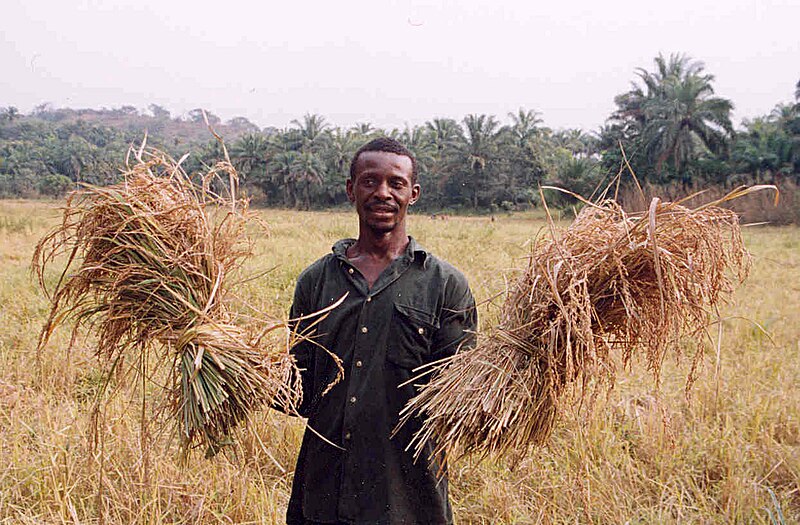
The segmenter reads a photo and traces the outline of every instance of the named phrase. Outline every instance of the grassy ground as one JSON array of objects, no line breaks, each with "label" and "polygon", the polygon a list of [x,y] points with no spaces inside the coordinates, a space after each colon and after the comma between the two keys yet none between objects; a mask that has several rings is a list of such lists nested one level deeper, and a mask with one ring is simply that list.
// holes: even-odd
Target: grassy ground
[{"label": "grassy ground", "polygon": [[[667,364],[659,392],[640,365],[622,374],[615,390],[597,400],[591,419],[584,405],[568,409],[548,447],[499,462],[467,460],[452,465],[452,498],[459,523],[800,523],[800,280],[800,229],[760,227],[746,230],[747,243],[755,256],[753,275],[736,293],[735,302],[724,309],[719,360],[714,344],[707,344],[703,370],[688,402],[683,392],[689,361]],[[28,274],[32,246],[57,219],[57,208],[40,203],[0,201],[0,472],[0,523],[99,523],[101,514],[107,523],[281,523],[303,426],[298,421],[269,411],[257,415],[234,459],[220,456],[208,462],[198,453],[185,468],[177,462],[174,445],[164,436],[151,436],[155,447],[142,457],[136,396],[121,391],[100,421],[105,440],[94,450],[88,440],[92,399],[101,383],[89,339],[79,341],[71,353],[66,352],[68,333],[61,330],[37,362],[35,345],[48,305]],[[410,232],[432,251],[456,264],[467,275],[480,302],[482,323],[490,323],[496,312],[489,300],[504,287],[504,278],[526,253],[528,240],[542,231],[543,221],[529,216],[499,216],[495,219],[451,217],[445,221],[412,216]],[[258,240],[249,271],[276,269],[239,290],[250,303],[281,317],[288,308],[296,274],[338,240],[357,231],[354,214],[264,211],[272,235]]]}]

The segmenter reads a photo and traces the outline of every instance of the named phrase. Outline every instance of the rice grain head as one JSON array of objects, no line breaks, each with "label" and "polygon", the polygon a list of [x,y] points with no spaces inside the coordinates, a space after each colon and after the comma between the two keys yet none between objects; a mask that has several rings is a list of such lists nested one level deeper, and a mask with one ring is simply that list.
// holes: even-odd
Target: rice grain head
[{"label": "rice grain head", "polygon": [[[558,417],[560,400],[568,390],[582,398],[602,386],[610,388],[616,380],[615,354],[627,365],[635,354],[642,356],[657,385],[667,352],[681,353],[678,341],[683,337],[699,337],[708,325],[710,312],[733,292],[735,282],[744,280],[749,270],[751,261],[742,241],[738,218],[734,212],[714,205],[693,210],[679,204],[654,200],[646,213],[629,215],[613,200],[586,205],[566,231],[535,243],[526,264],[507,291],[498,326],[479,336],[475,345],[436,365],[432,378],[401,412],[401,425],[418,416],[423,422],[411,445],[419,456],[429,441],[433,444],[433,455],[443,457],[475,453],[485,455],[523,450],[546,442]],[[698,342],[686,388],[690,387],[702,349]]]},{"label": "rice grain head", "polygon": [[[266,346],[252,335],[266,327],[280,327],[282,323],[266,318],[253,328],[237,326],[229,280],[252,250],[244,228],[253,220],[247,209],[247,202],[235,196],[236,172],[228,161],[216,164],[197,183],[172,158],[157,150],[140,150],[136,163],[124,172],[122,183],[105,187],[87,186],[69,195],[61,224],[39,242],[33,256],[33,268],[51,301],[51,311],[40,337],[40,348],[46,345],[56,325],[72,321],[74,334],[83,327],[97,333],[97,355],[110,371],[121,362],[131,363],[137,375],[153,377],[158,371],[145,369],[151,361],[168,368],[169,383],[161,388],[162,407],[169,406],[179,431],[183,450],[202,444],[212,449],[229,440],[228,435],[256,407],[279,399],[286,407],[294,406],[300,395],[287,345]],[[63,255],[68,261],[52,291],[46,285],[46,269]],[[227,197],[213,193],[211,187],[230,181]]]}]

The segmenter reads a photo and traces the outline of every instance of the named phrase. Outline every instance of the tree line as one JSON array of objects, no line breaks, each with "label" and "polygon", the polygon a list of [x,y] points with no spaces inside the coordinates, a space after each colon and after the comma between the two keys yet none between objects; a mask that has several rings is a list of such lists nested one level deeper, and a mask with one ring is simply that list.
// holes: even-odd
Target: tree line
[{"label": "tree line", "polygon": [[[778,103],[770,114],[747,120],[736,130],[731,120],[733,102],[714,93],[714,76],[705,71],[703,64],[684,55],[656,56],[653,69],[637,69],[630,90],[615,97],[616,109],[598,131],[548,128],[536,110],[522,108],[499,119],[494,115],[470,114],[461,119],[434,118],[420,126],[383,130],[366,123],[347,128],[330,125],[322,115],[308,114],[284,128],[260,128],[242,116],[223,122],[211,113],[208,119],[228,142],[229,154],[249,192],[263,204],[304,209],[331,207],[345,203],[344,183],[349,174],[349,161],[356,149],[371,138],[383,135],[398,139],[416,155],[423,192],[419,206],[427,209],[478,210],[521,209],[539,205],[539,185],[557,185],[588,197],[623,170],[631,169],[642,183],[679,186],[686,190],[712,185],[727,187],[745,183],[774,183],[793,188],[800,182],[800,81],[794,88],[794,102]],[[129,106],[104,110],[56,109],[44,104],[25,116],[12,106],[0,110],[0,197],[59,196],[81,183],[106,184],[117,181],[129,145],[139,143],[146,129],[149,143],[179,157],[190,151],[185,167],[198,171],[222,157],[221,145],[206,131],[202,109],[191,110],[186,116],[175,118],[162,106],[151,105],[147,114]],[[558,197],[556,204],[569,204],[569,197]]]}]

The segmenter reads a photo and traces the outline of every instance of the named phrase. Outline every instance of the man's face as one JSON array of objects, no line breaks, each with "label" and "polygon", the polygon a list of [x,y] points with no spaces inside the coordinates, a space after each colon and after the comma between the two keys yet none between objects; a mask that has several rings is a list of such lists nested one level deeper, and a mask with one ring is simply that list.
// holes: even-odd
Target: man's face
[{"label": "man's face", "polygon": [[376,232],[390,232],[404,222],[408,206],[418,200],[420,192],[420,186],[412,181],[412,163],[409,157],[388,152],[368,151],[360,154],[357,160],[354,179],[348,179],[346,189],[350,201],[355,204],[361,223]]}]

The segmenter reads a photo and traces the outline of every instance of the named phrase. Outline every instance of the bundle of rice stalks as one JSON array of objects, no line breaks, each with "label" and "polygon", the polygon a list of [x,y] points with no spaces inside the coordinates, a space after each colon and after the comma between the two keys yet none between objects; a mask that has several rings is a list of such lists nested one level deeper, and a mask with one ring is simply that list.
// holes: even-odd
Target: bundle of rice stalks
[{"label": "bundle of rice stalks", "polygon": [[[38,243],[32,265],[44,290],[46,269],[58,256],[67,255],[67,265],[51,292],[51,312],[40,339],[40,348],[46,344],[56,326],[65,321],[73,321],[75,333],[83,326],[97,331],[97,353],[109,372],[120,369],[124,360],[132,364],[140,377],[152,378],[159,364],[170,367],[161,397],[177,418],[183,450],[201,443],[214,450],[227,441],[230,431],[256,407],[268,402],[293,407],[299,392],[287,347],[262,346],[262,336],[282,324],[268,321],[250,330],[240,327],[231,307],[230,278],[252,249],[244,228],[254,218],[248,215],[246,201],[235,198],[236,172],[228,161],[217,164],[196,184],[175,161],[159,151],[141,149],[135,164],[123,173],[123,182],[109,187],[88,186],[69,195],[61,224]],[[227,196],[216,195],[210,188],[225,182],[231,186]]]},{"label": "bundle of rice stalks", "polygon": [[[680,352],[679,339],[683,336],[700,336],[709,323],[709,314],[733,289],[734,280],[743,281],[751,263],[742,242],[737,214],[713,204],[694,209],[654,199],[647,213],[628,215],[614,200],[586,204],[573,223],[559,235],[553,230],[552,239],[535,243],[525,269],[508,290],[497,327],[479,336],[476,346],[434,366],[432,378],[401,412],[401,424],[419,416],[424,421],[411,444],[419,456],[425,443],[433,437],[437,456],[502,453],[511,449],[521,450],[547,441],[558,415],[559,400],[567,390],[582,396],[602,385],[612,387],[615,381],[615,355],[626,366],[634,355],[642,357],[657,383],[664,358],[669,351]],[[700,348],[699,342],[687,388],[691,383]]]}]

